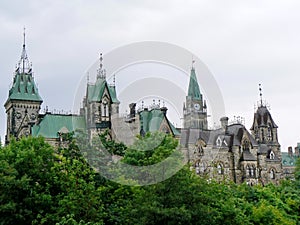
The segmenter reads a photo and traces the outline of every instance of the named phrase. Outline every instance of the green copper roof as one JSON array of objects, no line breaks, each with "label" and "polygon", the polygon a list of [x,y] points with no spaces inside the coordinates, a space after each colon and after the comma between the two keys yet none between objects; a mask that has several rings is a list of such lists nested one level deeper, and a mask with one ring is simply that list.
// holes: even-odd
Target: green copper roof
[{"label": "green copper roof", "polygon": [[111,96],[111,98],[113,103],[120,103],[118,99],[117,100],[117,96],[115,86],[108,86],[109,92]]},{"label": "green copper roof", "polygon": [[32,136],[36,137],[38,136],[42,136],[46,138],[57,138],[58,136],[58,132],[62,130],[64,131],[68,130],[70,132],[78,130],[83,130],[83,132],[86,128],[85,120],[83,116],[65,115],[50,114],[46,114],[42,119],[39,124],[32,127]]},{"label": "green copper roof", "polygon": [[25,100],[42,102],[42,98],[40,96],[38,92],[38,90],[35,84],[34,79],[31,73],[21,73],[17,72],[14,78],[12,87],[9,91],[8,101],[9,100]]},{"label": "green copper roof", "polygon": [[201,99],[201,95],[199,86],[198,84],[196,75],[195,70],[196,69],[192,68],[190,76],[190,78],[188,90],[188,96],[194,99]]},{"label": "green copper roof", "polygon": [[115,87],[113,86],[108,86],[106,80],[98,78],[95,84],[89,84],[87,88],[88,88],[88,92],[87,94],[89,103],[90,102],[92,102],[101,101],[105,88],[109,89],[108,90],[113,103],[119,103],[119,100],[117,99]]},{"label": "green copper roof", "polygon": [[296,166],[296,162],[298,158],[299,157],[292,156],[292,157],[287,153],[289,152],[282,152],[282,165],[285,166]]},{"label": "green copper roof", "polygon": [[[158,131],[160,128],[163,121],[165,117],[164,113],[159,109],[153,109],[149,111],[147,110],[143,110],[145,111],[140,112],[140,126],[143,126],[143,129],[145,133],[150,132]],[[180,132],[169,122],[167,118],[166,119],[174,135],[180,135]]]}]

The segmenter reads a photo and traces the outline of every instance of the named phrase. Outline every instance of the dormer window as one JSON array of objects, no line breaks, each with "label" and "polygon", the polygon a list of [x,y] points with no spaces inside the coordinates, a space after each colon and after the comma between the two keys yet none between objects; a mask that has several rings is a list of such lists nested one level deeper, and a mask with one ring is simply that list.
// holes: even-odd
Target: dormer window
[{"label": "dormer window", "polygon": [[271,151],[269,157],[272,161],[273,160],[275,159],[275,155],[273,151]]}]

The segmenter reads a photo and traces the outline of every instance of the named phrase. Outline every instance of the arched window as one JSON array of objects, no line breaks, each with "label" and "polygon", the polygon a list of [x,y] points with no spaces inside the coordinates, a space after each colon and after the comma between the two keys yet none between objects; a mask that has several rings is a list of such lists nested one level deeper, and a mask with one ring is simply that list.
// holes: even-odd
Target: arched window
[{"label": "arched window", "polygon": [[249,150],[250,146],[249,141],[246,139],[244,139],[242,144],[243,152],[245,150]]},{"label": "arched window", "polygon": [[246,168],[246,175],[251,177],[251,169],[249,165],[247,165]]},{"label": "arched window", "polygon": [[223,168],[220,162],[217,166],[217,170],[219,175],[222,175],[223,173]]},{"label": "arched window", "polygon": [[272,169],[270,171],[270,179],[275,179],[275,171],[276,170]]},{"label": "arched window", "polygon": [[268,126],[267,137],[268,141],[271,141],[272,139],[272,130],[270,122]]}]

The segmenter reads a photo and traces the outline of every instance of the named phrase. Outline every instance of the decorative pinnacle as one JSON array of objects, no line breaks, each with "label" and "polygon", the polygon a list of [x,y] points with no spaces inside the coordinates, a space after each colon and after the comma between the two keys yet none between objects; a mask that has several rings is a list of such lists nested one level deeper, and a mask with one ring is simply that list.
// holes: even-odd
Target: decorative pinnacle
[{"label": "decorative pinnacle", "polygon": [[29,62],[26,51],[25,44],[26,44],[25,39],[26,36],[25,31],[25,26],[23,29],[23,46],[22,50],[21,57],[18,63],[18,70],[17,68],[16,72],[20,72],[19,71],[23,73],[23,74],[27,73],[31,73],[32,68],[32,64]]},{"label": "decorative pinnacle", "polygon": [[97,78],[104,79],[105,81],[106,77],[106,72],[104,68],[103,70],[103,57],[101,52],[100,55],[99,59],[100,63],[99,68],[97,72]]}]

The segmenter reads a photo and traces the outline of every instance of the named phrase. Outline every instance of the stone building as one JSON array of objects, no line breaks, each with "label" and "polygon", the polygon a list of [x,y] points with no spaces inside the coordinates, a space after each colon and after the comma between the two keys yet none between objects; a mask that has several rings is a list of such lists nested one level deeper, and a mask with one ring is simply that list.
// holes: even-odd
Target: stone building
[{"label": "stone building", "polygon": [[142,135],[147,132],[158,131],[169,133],[175,136],[180,134],[167,118],[167,108],[158,104],[154,104],[148,107],[144,107],[138,110],[135,109],[135,103],[131,104],[130,114],[125,117],[120,117],[119,112],[119,105],[120,103],[118,99],[115,85],[108,85],[106,78],[106,72],[103,65],[103,57],[100,53],[99,64],[95,83],[88,83],[86,89],[86,94],[83,100],[83,105],[78,115],[74,114],[60,114],[48,112],[48,110],[44,113],[39,112],[43,101],[35,83],[32,71],[32,67],[27,56],[25,44],[25,33],[21,57],[16,68],[13,79],[13,84],[9,91],[8,98],[4,105],[6,110],[7,118],[7,128],[5,140],[6,144],[10,142],[11,137],[19,139],[23,136],[43,136],[47,142],[55,146],[63,144],[65,134],[73,132],[82,132],[86,133],[90,139],[107,129],[110,131],[111,137],[127,144],[131,144],[138,133]]},{"label": "stone building", "polygon": [[184,115],[184,127],[181,131],[181,137],[180,141],[186,154],[187,159],[192,163],[197,174],[220,180],[231,180],[237,183],[246,182],[252,186],[259,183],[264,184],[271,182],[276,184],[282,177],[282,169],[280,145],[278,141],[277,129],[278,128],[265,104],[261,100],[255,113],[252,127],[250,128],[250,132],[246,129],[244,125],[238,121],[230,124],[227,116],[220,119],[221,128],[217,129],[209,130],[207,126],[207,117],[206,104],[202,96],[195,74],[195,69],[192,67],[186,102],[183,109]]},{"label": "stone building", "polygon": [[159,131],[171,134],[180,140],[181,145],[186,157],[194,167],[197,174],[206,176],[220,180],[231,180],[237,183],[246,182],[253,185],[260,183],[265,184],[270,182],[277,183],[283,176],[280,146],[278,141],[277,126],[265,104],[261,100],[254,115],[253,124],[249,132],[243,124],[238,122],[230,123],[228,117],[220,118],[221,127],[217,129],[208,129],[207,116],[207,105],[200,91],[195,69],[191,69],[189,84],[185,103],[183,107],[184,125],[183,129],[178,129],[167,119],[167,108],[154,101],[152,105],[136,109],[136,102],[129,105],[130,113],[124,117],[119,114],[119,102],[115,84],[109,85],[106,80],[106,74],[103,64],[103,58],[101,53],[99,60],[99,65],[95,82],[87,84],[86,92],[79,115],[69,114],[57,114],[48,112],[40,113],[41,105],[43,101],[36,86],[32,71],[32,67],[28,59],[25,46],[25,33],[21,57],[14,74],[12,86],[9,91],[7,100],[4,104],[7,116],[7,128],[5,142],[9,143],[12,136],[19,139],[23,136],[42,136],[50,143],[55,146],[61,145],[64,140],[64,135],[73,132],[86,132],[90,139],[96,135],[108,129],[112,138],[130,145],[137,134],[143,135],[148,132]]}]

